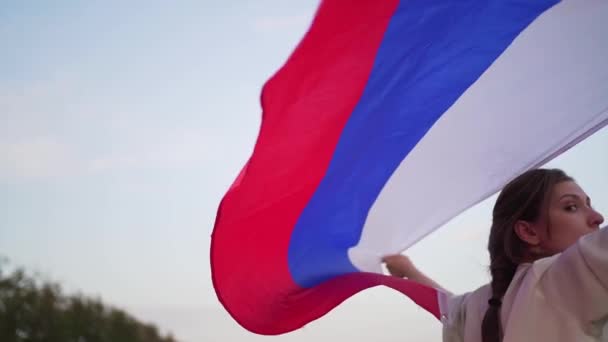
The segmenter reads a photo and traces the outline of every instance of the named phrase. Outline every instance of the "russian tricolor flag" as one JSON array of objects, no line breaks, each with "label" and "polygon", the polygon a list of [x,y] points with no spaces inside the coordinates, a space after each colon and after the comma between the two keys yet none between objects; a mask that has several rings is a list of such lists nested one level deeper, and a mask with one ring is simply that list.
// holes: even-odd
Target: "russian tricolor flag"
[{"label": "russian tricolor flag", "polygon": [[212,237],[211,262],[214,285],[223,307],[245,328],[259,334],[278,334],[291,331],[323,315],[353,294],[372,286],[385,285],[401,291],[438,318],[441,314],[443,294],[438,290],[381,274],[380,260],[383,255],[399,253],[459,213],[492,194],[514,176],[551,159],[608,123],[608,2],[601,0],[408,0],[326,0],[321,3],[312,26],[284,66],[265,85],[262,93],[263,121],[253,155],[221,202]]}]

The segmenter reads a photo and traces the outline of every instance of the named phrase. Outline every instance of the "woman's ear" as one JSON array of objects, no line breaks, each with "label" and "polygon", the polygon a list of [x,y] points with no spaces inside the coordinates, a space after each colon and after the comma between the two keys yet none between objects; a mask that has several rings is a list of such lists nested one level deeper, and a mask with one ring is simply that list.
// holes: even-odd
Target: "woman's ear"
[{"label": "woman's ear", "polygon": [[541,238],[538,231],[537,227],[529,222],[521,220],[518,220],[514,226],[514,230],[518,237],[532,247],[537,246],[541,243]]}]

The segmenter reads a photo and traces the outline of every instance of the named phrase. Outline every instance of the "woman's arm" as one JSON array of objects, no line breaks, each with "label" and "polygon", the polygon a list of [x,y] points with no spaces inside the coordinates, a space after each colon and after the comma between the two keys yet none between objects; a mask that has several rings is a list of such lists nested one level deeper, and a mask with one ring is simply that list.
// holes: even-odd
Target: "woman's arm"
[{"label": "woman's arm", "polygon": [[540,281],[546,296],[557,306],[569,311],[585,322],[592,322],[608,316],[608,229],[604,228],[598,231],[585,235],[574,245],[559,255],[543,275]]},{"label": "woman's arm", "polygon": [[445,288],[416,268],[412,261],[406,256],[399,254],[384,257],[382,260],[385,264],[390,274],[397,277],[408,279],[427,286],[447,292],[449,292]]}]

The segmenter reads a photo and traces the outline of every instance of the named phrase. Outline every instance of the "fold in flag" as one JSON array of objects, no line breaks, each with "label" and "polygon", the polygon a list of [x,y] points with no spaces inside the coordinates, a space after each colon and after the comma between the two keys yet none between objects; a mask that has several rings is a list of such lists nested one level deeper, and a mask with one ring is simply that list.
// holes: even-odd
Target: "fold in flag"
[{"label": "fold in flag", "polygon": [[509,180],[525,170],[542,165],[608,123],[608,2],[601,0],[458,0],[382,0],[325,0],[320,4],[312,25],[284,66],[265,85],[262,92],[263,119],[253,154],[220,204],[212,237],[211,260],[213,282],[219,300],[236,321],[250,331],[261,334],[279,334],[292,331],[320,317],[357,292],[378,284],[399,290],[436,317],[440,317],[444,292],[382,274],[380,260],[383,255],[401,252],[461,212],[498,191]]}]

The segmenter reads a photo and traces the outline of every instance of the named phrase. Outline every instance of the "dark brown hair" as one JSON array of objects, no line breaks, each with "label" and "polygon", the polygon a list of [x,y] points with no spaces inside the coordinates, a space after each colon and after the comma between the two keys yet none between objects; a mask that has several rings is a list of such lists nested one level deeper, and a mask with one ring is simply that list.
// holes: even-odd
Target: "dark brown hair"
[{"label": "dark brown hair", "polygon": [[501,342],[503,334],[500,319],[500,307],[501,301],[515,274],[518,265],[522,263],[528,249],[528,245],[518,237],[514,229],[515,223],[520,220],[531,222],[538,220],[542,211],[547,208],[547,200],[556,184],[574,180],[560,169],[533,169],[522,174],[507,184],[501,192],[494,206],[492,224],[488,246],[490,257],[490,271],[492,278],[491,284],[492,296],[489,300],[490,305],[483,319],[481,330],[483,342]]}]

